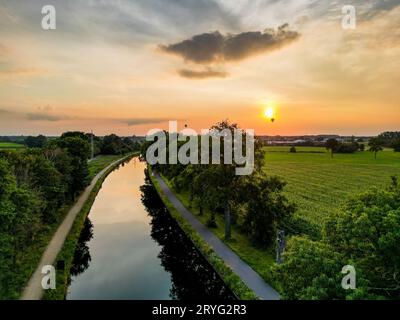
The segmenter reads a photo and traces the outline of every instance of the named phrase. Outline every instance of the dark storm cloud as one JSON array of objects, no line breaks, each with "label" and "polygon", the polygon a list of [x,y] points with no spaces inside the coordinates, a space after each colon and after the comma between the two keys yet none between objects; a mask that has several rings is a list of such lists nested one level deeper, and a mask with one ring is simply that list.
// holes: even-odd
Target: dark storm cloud
[{"label": "dark storm cloud", "polygon": [[196,70],[184,69],[178,71],[179,75],[182,77],[190,79],[196,79],[217,78],[225,78],[229,75],[227,72],[214,70],[210,68],[206,68],[205,70],[197,71]]},{"label": "dark storm cloud", "polygon": [[219,32],[207,33],[196,35],[191,38],[178,43],[160,46],[161,50],[168,53],[180,56],[186,61],[202,64],[207,64],[219,62],[239,61],[254,55],[273,51],[291,43],[301,35],[298,32],[289,30],[288,25],[284,24],[276,29],[267,29],[263,32],[245,32],[237,34],[231,34],[223,35]]}]

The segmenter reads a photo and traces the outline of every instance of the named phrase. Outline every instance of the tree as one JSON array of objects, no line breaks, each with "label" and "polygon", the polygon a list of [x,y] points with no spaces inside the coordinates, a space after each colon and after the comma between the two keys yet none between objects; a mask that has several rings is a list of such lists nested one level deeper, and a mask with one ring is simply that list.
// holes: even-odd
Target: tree
[{"label": "tree", "polygon": [[243,199],[246,203],[245,215],[243,221],[242,227],[250,237],[253,242],[266,247],[274,243],[277,229],[295,210],[294,205],[289,203],[283,192],[285,184],[277,177],[268,177],[263,174],[256,174],[247,179],[242,188],[242,193]]},{"label": "tree", "polygon": [[40,135],[36,137],[30,136],[25,139],[25,145],[30,148],[42,148],[46,145],[47,141],[47,138],[45,137],[46,136]]},{"label": "tree", "polygon": [[296,147],[292,146],[290,149],[290,153],[296,153],[297,152]]},{"label": "tree", "polygon": [[[372,189],[349,200],[341,210],[334,211],[327,219],[323,227],[323,235],[321,241],[312,241],[303,237],[293,237],[289,239],[283,263],[274,267],[281,280],[283,294],[286,299],[379,299],[385,298],[398,299],[400,295],[400,280],[398,276],[400,268],[400,197],[400,189],[396,178],[392,176],[392,185],[386,189]],[[352,265],[356,268],[357,280],[357,289],[349,291],[343,290],[340,286],[342,277],[341,270],[344,265]]]},{"label": "tree", "polygon": [[72,199],[87,186],[88,182],[89,172],[87,160],[89,156],[90,151],[90,147],[88,141],[84,138],[77,136],[71,136],[67,135],[61,138],[57,142],[59,147],[66,150],[68,154],[71,158],[71,167],[72,165],[71,177],[72,179],[70,187],[70,194]]},{"label": "tree", "polygon": [[340,143],[336,139],[332,138],[331,138],[327,140],[325,144],[326,149],[330,151],[331,155],[331,158],[333,158],[333,155],[337,148],[339,147]]},{"label": "tree", "polygon": [[395,131],[397,132],[384,132],[378,135],[377,139],[378,138],[382,145],[382,146],[387,147],[393,147],[393,144],[400,139],[400,131]]},{"label": "tree", "polygon": [[378,152],[383,150],[383,148],[381,140],[377,138],[371,138],[369,141],[368,146],[369,144],[369,150],[370,152],[374,152],[375,159],[377,158],[377,154]]},{"label": "tree", "polygon": [[336,253],[330,245],[320,241],[313,241],[304,237],[294,236],[287,241],[287,247],[283,257],[283,263],[273,267],[273,273],[282,287],[282,294],[284,299],[303,299],[307,300],[314,299],[344,299],[345,293],[341,286],[341,271],[343,264],[341,255]]},{"label": "tree", "polygon": [[394,149],[395,152],[400,152],[400,138],[396,140],[392,143],[391,147]]}]

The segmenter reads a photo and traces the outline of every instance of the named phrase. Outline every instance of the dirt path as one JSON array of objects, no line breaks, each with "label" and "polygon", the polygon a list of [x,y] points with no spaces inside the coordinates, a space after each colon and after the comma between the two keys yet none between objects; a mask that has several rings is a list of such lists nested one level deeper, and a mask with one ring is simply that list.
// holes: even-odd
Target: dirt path
[{"label": "dirt path", "polygon": [[218,255],[242,280],[260,299],[269,300],[279,300],[280,298],[279,293],[262,279],[254,270],[237,255],[194,216],[191,212],[187,210],[156,171],[154,175],[158,182],[162,191],[168,198],[177,210],[188,222]]},{"label": "dirt path", "polygon": [[53,236],[42,256],[37,268],[31,277],[27,285],[24,289],[20,299],[23,300],[40,300],[42,297],[44,292],[41,283],[43,276],[42,271],[42,267],[46,265],[53,265],[59,252],[60,252],[73,224],[76,217],[78,215],[96,184],[106,171],[111,167],[125,159],[125,157],[112,163],[94,177],[90,185],[86,188],[77,201],[71,208]]}]

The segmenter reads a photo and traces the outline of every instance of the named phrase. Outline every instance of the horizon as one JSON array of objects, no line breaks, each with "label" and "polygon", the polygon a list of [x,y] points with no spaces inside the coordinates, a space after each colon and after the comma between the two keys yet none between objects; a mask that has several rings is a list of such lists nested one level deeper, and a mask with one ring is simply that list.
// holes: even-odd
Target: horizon
[{"label": "horizon", "polygon": [[[56,8],[56,30],[43,30],[41,26],[43,1],[24,3],[6,0],[0,3],[0,134],[58,135],[66,131],[92,131],[96,134],[142,135],[154,128],[164,129],[170,119],[176,119],[198,131],[224,119],[236,122],[244,129],[254,129],[257,135],[314,135],[324,131],[339,135],[374,136],[385,131],[397,131],[400,127],[400,93],[397,87],[400,77],[394,70],[400,69],[400,44],[396,30],[400,30],[400,4],[395,0],[367,3],[361,0],[351,1],[357,10],[356,29],[342,29],[342,7],[346,2],[341,0],[332,4],[305,0],[275,1],[271,0],[258,2],[243,0],[234,3],[224,0],[170,1],[166,2],[137,0],[120,2],[104,1],[80,2],[46,1]],[[277,120],[272,124],[264,118],[265,107],[274,105]]]}]

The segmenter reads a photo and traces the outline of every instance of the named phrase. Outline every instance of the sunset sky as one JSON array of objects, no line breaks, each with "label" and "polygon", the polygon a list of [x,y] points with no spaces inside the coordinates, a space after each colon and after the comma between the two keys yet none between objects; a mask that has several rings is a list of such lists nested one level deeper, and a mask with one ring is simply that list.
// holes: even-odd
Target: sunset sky
[{"label": "sunset sky", "polygon": [[[257,134],[287,135],[329,133],[349,135],[372,135],[383,131],[400,129],[400,2],[396,0],[347,0],[329,1],[307,0],[100,0],[82,1],[0,0],[0,134],[38,134],[57,135],[68,130],[92,131],[96,134],[143,135],[151,128],[166,128],[169,120],[178,120],[181,126],[185,124],[194,129],[209,128],[213,123],[227,118],[244,128],[255,129]],[[41,7],[50,3],[57,9],[57,30],[45,31],[41,28]],[[354,5],[357,11],[357,26],[355,30],[342,30],[342,5]],[[276,122],[270,123],[263,116],[266,105],[272,103],[276,106]]]}]

